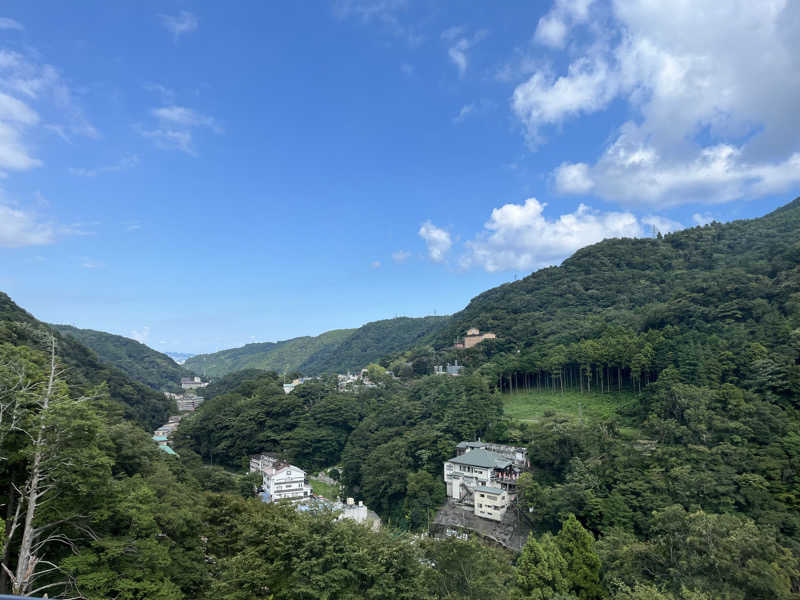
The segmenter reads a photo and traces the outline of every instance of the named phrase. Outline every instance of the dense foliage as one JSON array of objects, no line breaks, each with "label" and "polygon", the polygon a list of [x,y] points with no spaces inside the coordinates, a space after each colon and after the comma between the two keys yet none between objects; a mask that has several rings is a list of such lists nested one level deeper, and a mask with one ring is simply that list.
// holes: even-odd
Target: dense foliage
[{"label": "dense foliage", "polygon": [[283,373],[296,371],[309,357],[330,347],[336,347],[348,338],[355,330],[349,329],[327,331],[319,336],[307,336],[276,342],[251,343],[238,348],[228,349],[213,353],[195,355],[185,361],[184,366],[198,374],[214,378],[238,371],[248,369],[270,370]]},{"label": "dense foliage", "polygon": [[[693,229],[652,240],[611,240],[578,252],[563,264],[480,295],[464,311],[408,342],[416,347],[385,344],[381,363],[403,375],[398,381],[373,364],[369,370],[378,387],[343,393],[331,377],[305,384],[284,395],[277,373],[251,369],[221,378],[206,389],[207,402],[181,424],[176,442],[180,460],[163,454],[122,412],[146,422],[148,406],[138,394],[120,395],[118,380],[133,384],[74,341],[55,335],[59,368],[53,385],[48,385],[48,329],[0,295],[0,395],[2,399],[0,485],[6,510],[2,589],[18,588],[28,550],[47,554],[34,580],[54,593],[77,589],[87,598],[488,598],[584,600],[792,600],[800,593],[800,200],[761,219]],[[415,537],[400,530],[424,531],[444,496],[441,466],[459,440],[477,437],[529,445],[531,469],[521,477],[517,511],[535,530],[518,556],[479,543]],[[304,513],[252,499],[252,480],[233,474],[250,453],[274,450],[307,470],[337,465],[345,490],[380,513],[389,529],[377,534],[351,523],[338,523],[323,510]],[[624,394],[619,410],[591,419],[545,414],[534,422],[515,422],[502,416],[502,394],[524,389],[530,396],[543,389],[573,397]],[[39,505],[31,529],[45,545],[26,544],[17,509],[29,510],[36,472],[53,499]],[[472,325],[499,335],[467,351],[451,348],[452,339]],[[457,359],[468,366],[459,378],[428,376],[433,365]]]},{"label": "dense foliage", "polygon": [[313,375],[320,373],[341,373],[358,370],[383,357],[413,347],[434,334],[446,324],[449,318],[444,316],[429,316],[420,318],[401,317],[368,323],[357,329],[349,337],[336,347],[329,347],[311,356],[297,368],[302,372]]},{"label": "dense foliage", "polygon": [[430,316],[422,318],[401,317],[368,323],[357,329],[332,330],[315,337],[302,337],[279,342],[255,343],[210,354],[197,355],[187,359],[183,366],[197,373],[211,377],[219,377],[239,370],[252,369],[270,370],[282,373],[292,373],[297,372],[309,375],[340,373],[359,370],[385,356],[409,349],[435,333],[447,322],[447,317]]},{"label": "dense foliage", "polygon": [[180,378],[192,376],[191,372],[175,363],[170,357],[154,350],[135,340],[125,337],[88,329],[81,329],[68,325],[51,325],[63,335],[73,338],[93,351],[104,362],[123,371],[132,379],[157,390],[166,391],[180,391]]},{"label": "dense foliage", "polygon": [[132,379],[121,371],[102,362],[97,355],[82,344],[70,337],[64,336],[36,319],[13,303],[7,295],[0,291],[0,343],[4,342],[18,346],[23,345],[37,347],[41,345],[43,337],[53,334],[57,342],[57,351],[62,364],[67,374],[67,381],[74,393],[80,395],[97,386],[104,385],[107,389],[111,402],[120,408],[126,418],[132,419],[149,430],[154,429],[165,422],[173,405],[164,395]]}]

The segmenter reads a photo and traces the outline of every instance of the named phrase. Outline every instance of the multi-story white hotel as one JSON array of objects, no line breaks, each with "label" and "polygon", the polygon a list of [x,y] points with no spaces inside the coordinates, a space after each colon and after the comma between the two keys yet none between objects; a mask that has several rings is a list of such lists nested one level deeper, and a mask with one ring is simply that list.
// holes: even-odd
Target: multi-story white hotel
[{"label": "multi-story white hotel", "polygon": [[262,474],[262,485],[264,493],[269,501],[288,500],[296,501],[311,497],[311,487],[307,481],[306,473],[300,468],[282,461],[276,457],[265,454],[251,456],[250,463],[250,473],[257,472]]}]

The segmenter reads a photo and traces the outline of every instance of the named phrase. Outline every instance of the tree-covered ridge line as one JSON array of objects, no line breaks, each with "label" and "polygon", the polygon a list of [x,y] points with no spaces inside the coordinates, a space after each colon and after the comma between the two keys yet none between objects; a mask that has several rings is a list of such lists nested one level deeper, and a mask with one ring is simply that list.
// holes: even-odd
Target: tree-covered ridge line
[{"label": "tree-covered ridge line", "polygon": [[180,378],[192,376],[191,372],[175,363],[170,357],[151,348],[142,343],[126,337],[89,329],[82,329],[69,325],[50,325],[64,335],[72,337],[96,353],[102,361],[123,371],[134,380],[160,391],[180,391]]},{"label": "tree-covered ridge line", "polygon": [[286,373],[298,372],[312,376],[358,370],[387,355],[406,350],[428,339],[446,322],[447,317],[431,316],[419,318],[401,317],[368,323],[356,329],[331,330],[315,337],[306,336],[278,342],[251,343],[241,347],[224,350],[214,353],[196,355],[186,360],[184,367],[204,376],[220,377],[239,370],[256,369]]},{"label": "tree-covered ridge line", "polygon": [[455,337],[471,326],[497,333],[499,338],[520,348],[544,341],[550,344],[566,343],[590,336],[600,326],[615,325],[636,329],[675,319],[685,304],[690,305],[696,296],[704,296],[721,317],[727,309],[735,319],[738,303],[748,300],[738,296],[741,287],[773,277],[796,264],[800,251],[800,202],[799,198],[764,217],[721,224],[715,223],[676,232],[653,239],[610,239],[581,249],[559,266],[542,269],[520,280],[491,289],[472,299],[465,309],[455,314],[433,341],[437,348],[447,348]]},{"label": "tree-covered ridge line", "polygon": [[352,329],[329,330],[318,336],[304,336],[276,342],[260,342],[247,344],[241,347],[222,350],[214,353],[194,355],[184,362],[184,367],[200,375],[215,378],[220,377],[236,371],[248,369],[257,369],[291,373],[297,371],[300,365],[312,355],[329,346],[336,346],[353,333]]}]

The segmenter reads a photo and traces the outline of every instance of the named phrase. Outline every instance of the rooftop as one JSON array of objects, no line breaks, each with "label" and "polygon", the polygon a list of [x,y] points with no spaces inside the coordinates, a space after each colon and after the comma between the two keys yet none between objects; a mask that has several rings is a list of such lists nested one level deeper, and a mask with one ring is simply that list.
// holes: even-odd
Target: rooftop
[{"label": "rooftop", "polygon": [[503,493],[503,490],[499,488],[495,488],[486,486],[476,486],[475,491],[499,495]]},{"label": "rooftop", "polygon": [[505,468],[513,464],[510,460],[499,454],[482,449],[476,449],[465,453],[461,456],[452,457],[448,462],[476,467],[489,468]]}]

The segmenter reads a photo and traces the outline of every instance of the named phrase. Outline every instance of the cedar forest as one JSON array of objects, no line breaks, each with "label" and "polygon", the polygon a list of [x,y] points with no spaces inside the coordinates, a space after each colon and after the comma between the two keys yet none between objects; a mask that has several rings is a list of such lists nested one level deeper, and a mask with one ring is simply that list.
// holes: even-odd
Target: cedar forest
[{"label": "cedar forest", "polygon": [[[1,593],[89,599],[440,598],[727,600],[800,599],[800,198],[761,219],[712,224],[650,239],[611,239],[583,249],[562,263],[478,295],[462,312],[396,336],[407,344],[376,353],[382,336],[360,336],[357,348],[337,339],[337,351],[314,359],[321,372],[334,372],[338,355],[352,362],[365,353],[375,388],[340,393],[331,374],[283,394],[281,374],[248,368],[217,378],[204,392],[206,402],[178,428],[174,445],[178,458],[161,452],[147,433],[167,420],[171,405],[161,393],[169,378],[154,359],[144,373],[106,339],[90,351],[75,331],[47,326],[0,294],[0,434],[3,516]],[[478,438],[528,447],[532,467],[521,477],[517,510],[534,531],[518,555],[476,538],[439,540],[421,535],[446,497],[441,468],[459,441]],[[248,455],[276,451],[308,472],[335,466],[345,493],[363,499],[385,522],[379,533],[323,512],[300,512],[253,498],[253,477],[245,474]],[[599,398],[613,409],[592,417],[545,410],[539,419],[518,419],[506,413],[509,397],[545,395],[591,403]],[[471,326],[498,334],[466,351],[452,345]],[[461,377],[433,377],[433,366],[457,360],[466,367]]]}]

